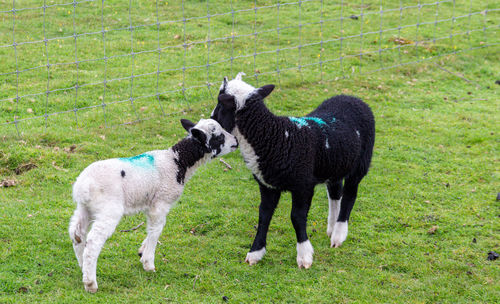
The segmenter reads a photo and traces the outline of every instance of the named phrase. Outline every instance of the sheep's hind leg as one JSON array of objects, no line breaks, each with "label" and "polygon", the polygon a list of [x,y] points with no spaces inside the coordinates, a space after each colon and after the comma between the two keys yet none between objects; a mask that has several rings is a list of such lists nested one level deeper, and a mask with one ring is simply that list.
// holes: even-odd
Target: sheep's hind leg
[{"label": "sheep's hind leg", "polygon": [[86,291],[93,293],[97,291],[98,287],[96,279],[96,272],[97,260],[101,250],[105,242],[113,233],[121,218],[123,213],[119,207],[107,209],[114,211],[104,214],[102,213],[97,215],[90,231],[87,236],[87,240],[83,255],[83,261],[82,265],[83,279],[84,286]]},{"label": "sheep's hind leg", "polygon": [[81,269],[82,266],[83,258],[83,253],[85,248],[87,235],[88,231],[89,221],[89,216],[88,211],[84,206],[78,205],[70,221],[69,230],[69,234],[72,241],[73,246],[76,258]]},{"label": "sheep's hind leg", "polygon": [[281,192],[277,190],[267,188],[267,187],[259,183],[261,196],[261,203],[259,209],[259,220],[258,224],[257,233],[251,248],[246,257],[245,262],[251,265],[258,263],[262,259],[265,254],[266,239],[269,226],[272,217],[275,209],[278,203],[280,198]]},{"label": "sheep's hind leg", "polygon": [[342,190],[342,180],[334,182],[328,181],[326,182],[329,205],[328,221],[327,228],[327,234],[330,239],[334,230],[335,224],[337,221],[340,209],[341,204]]},{"label": "sheep's hind leg", "polygon": [[348,221],[357,196],[358,186],[362,178],[350,177],[345,180],[343,196],[342,197],[340,209],[337,221],[334,226],[334,228],[331,237],[331,247],[339,247],[346,240],[348,232]]},{"label": "sheep's hind leg", "polygon": [[306,229],[307,227],[307,217],[314,191],[314,187],[309,189],[303,189],[299,191],[292,192],[292,204],[291,219],[296,233],[297,241],[297,263],[299,268],[310,268],[313,262],[313,256],[314,250],[308,238]]},{"label": "sheep's hind leg", "polygon": [[147,236],[139,250],[139,255],[141,258],[140,260],[143,265],[144,271],[155,271],[155,267],[154,262],[156,245],[164,227],[166,221],[166,217],[169,211],[170,206],[151,210],[147,213]]}]

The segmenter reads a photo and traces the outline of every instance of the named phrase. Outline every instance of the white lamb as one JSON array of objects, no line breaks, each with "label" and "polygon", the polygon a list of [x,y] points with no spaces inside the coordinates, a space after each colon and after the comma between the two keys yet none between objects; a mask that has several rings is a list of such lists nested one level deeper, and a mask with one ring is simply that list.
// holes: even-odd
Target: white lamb
[{"label": "white lamb", "polygon": [[[155,271],[154,258],[156,245],[165,223],[168,212],[181,195],[186,181],[191,177],[199,166],[206,163],[217,156],[226,154],[237,149],[237,139],[227,132],[213,119],[202,119],[195,125],[192,121],[181,119],[182,126],[189,132],[188,136],[168,150],[151,151],[134,157],[109,159],[95,162],[82,171],[73,186],[73,199],[78,205],[70,221],[69,232],[77,259],[83,273],[83,281],[86,291],[96,292],[98,288],[96,280],[96,266],[98,257],[105,242],[113,233],[122,216],[144,211],[147,216],[147,236],[139,250],[140,260],[145,271]],[[89,232],[90,221],[92,226]]]}]

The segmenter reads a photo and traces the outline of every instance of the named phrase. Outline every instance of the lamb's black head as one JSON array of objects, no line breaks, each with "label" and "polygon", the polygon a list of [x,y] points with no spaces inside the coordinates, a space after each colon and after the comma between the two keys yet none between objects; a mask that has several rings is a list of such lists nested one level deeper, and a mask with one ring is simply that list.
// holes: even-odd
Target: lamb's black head
[{"label": "lamb's black head", "polygon": [[235,126],[235,112],[236,108],[235,106],[234,97],[228,94],[220,93],[218,97],[218,102],[211,115],[211,119],[213,119],[220,123],[223,128],[229,132],[232,132]]},{"label": "lamb's black head", "polygon": [[244,73],[240,71],[234,79],[230,81],[225,77],[220,89],[218,99],[218,103],[211,115],[211,118],[219,122],[223,128],[230,132],[232,132],[235,126],[235,115],[237,111],[249,105],[249,101],[261,101],[271,93],[274,88],[274,85],[266,85],[260,88],[256,88],[244,82],[241,78]]},{"label": "lamb's black head", "polygon": [[237,149],[238,143],[235,137],[223,129],[219,123],[212,119],[202,119],[196,124],[186,119],[181,119],[181,124],[195,140],[199,141],[204,147],[207,153],[211,153],[213,157],[224,155]]}]

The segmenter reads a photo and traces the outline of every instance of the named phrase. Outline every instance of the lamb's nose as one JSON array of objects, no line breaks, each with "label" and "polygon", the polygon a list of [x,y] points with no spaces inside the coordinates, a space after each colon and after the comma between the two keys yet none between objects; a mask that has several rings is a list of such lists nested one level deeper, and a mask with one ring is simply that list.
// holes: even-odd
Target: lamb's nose
[{"label": "lamb's nose", "polygon": [[238,146],[238,141],[235,137],[236,144],[231,146],[233,148],[237,148]]}]

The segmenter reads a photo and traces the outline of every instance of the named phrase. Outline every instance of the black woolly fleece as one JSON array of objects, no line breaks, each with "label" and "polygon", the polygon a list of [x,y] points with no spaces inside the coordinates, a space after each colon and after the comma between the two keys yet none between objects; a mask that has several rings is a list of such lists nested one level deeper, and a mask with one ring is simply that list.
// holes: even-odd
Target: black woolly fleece
[{"label": "black woolly fleece", "polygon": [[355,175],[364,176],[367,172],[370,164],[375,137],[375,123],[373,115],[368,105],[356,97],[341,95],[325,100],[317,109],[305,116],[307,124],[301,126],[288,117],[276,116],[268,110],[259,94],[253,94],[246,102],[244,107],[235,113],[235,123],[242,135],[246,138],[258,157],[259,169],[262,173],[265,182],[278,189],[291,191],[299,190],[305,185],[312,186],[330,180],[334,181]]}]

